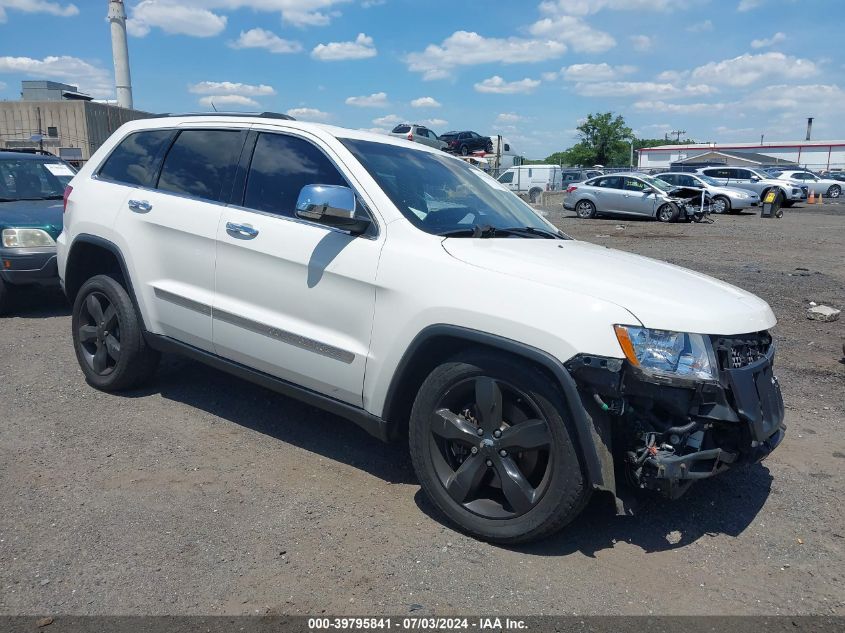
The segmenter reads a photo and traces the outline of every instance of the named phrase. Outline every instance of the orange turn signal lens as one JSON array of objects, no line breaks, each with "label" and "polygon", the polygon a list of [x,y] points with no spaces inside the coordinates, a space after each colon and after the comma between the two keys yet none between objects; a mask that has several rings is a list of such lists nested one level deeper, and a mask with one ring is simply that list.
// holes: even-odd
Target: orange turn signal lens
[{"label": "orange turn signal lens", "polygon": [[627,330],[624,326],[614,325],[614,329],[616,334],[617,339],[626,357],[632,365],[639,366],[639,362],[636,355],[632,341]]}]

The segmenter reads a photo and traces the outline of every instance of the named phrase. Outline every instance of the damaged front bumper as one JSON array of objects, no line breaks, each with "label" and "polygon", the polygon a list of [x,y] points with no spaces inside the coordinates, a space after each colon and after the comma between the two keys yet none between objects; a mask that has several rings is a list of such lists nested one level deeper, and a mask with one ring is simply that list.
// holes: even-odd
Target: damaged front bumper
[{"label": "damaged front bumper", "polygon": [[759,462],[770,454],[783,440],[785,432],[783,398],[774,370],[775,346],[768,334],[763,332],[735,337],[709,337],[719,361],[718,381],[703,381],[648,375],[626,361],[579,354],[566,364],[577,384],[584,402],[597,404],[592,418],[603,417],[609,427],[602,435],[610,440],[608,448],[614,457],[617,475],[638,488],[655,490],[672,499],[683,494],[694,481],[711,477],[737,465]]}]

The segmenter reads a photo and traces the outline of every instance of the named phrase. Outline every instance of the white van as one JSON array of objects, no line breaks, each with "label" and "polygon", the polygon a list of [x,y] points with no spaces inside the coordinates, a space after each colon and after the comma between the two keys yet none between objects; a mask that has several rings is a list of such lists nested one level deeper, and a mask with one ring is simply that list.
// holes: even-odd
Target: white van
[{"label": "white van", "polygon": [[498,181],[516,193],[528,193],[531,202],[536,202],[539,198],[540,193],[544,191],[560,191],[562,187],[562,169],[556,165],[523,165],[509,168],[499,176]]}]

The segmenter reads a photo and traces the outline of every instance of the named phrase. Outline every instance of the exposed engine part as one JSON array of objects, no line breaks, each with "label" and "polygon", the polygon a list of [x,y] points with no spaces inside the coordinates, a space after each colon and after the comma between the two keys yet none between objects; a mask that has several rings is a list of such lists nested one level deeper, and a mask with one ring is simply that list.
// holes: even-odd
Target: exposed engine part
[{"label": "exposed engine part", "polygon": [[670,194],[682,213],[682,219],[689,221],[711,223],[714,221],[711,216],[712,210],[712,198],[708,192],[694,188],[679,187],[672,190]]}]

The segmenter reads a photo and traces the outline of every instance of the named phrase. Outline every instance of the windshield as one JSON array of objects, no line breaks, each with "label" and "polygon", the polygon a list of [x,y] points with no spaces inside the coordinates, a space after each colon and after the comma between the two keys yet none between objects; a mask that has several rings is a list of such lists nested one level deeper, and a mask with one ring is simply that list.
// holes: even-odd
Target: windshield
[{"label": "windshield", "polygon": [[0,201],[34,200],[47,199],[61,199],[66,185],[75,174],[68,165],[62,162],[36,160],[29,158],[2,158],[0,162]]},{"label": "windshield", "polygon": [[654,188],[662,191],[667,192],[677,187],[676,186],[658,178],[645,175],[639,174],[636,176]]},{"label": "windshield", "polygon": [[704,175],[696,175],[695,178],[709,185],[714,186],[718,186],[718,182],[714,179],[708,176]]},{"label": "windshield", "polygon": [[470,233],[476,227],[484,227],[486,236],[493,236],[497,229],[529,229],[563,236],[555,227],[541,218],[533,209],[502,185],[482,171],[447,155],[363,140],[341,139],[405,217],[418,228],[432,234],[457,233],[463,231]]}]

